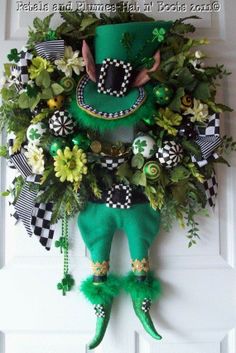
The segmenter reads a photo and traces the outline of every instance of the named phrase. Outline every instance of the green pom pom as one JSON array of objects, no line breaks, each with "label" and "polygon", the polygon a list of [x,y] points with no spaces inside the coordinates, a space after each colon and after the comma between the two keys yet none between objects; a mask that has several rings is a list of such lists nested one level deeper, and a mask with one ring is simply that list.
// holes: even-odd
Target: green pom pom
[{"label": "green pom pom", "polygon": [[161,289],[160,282],[156,279],[155,279],[152,273],[148,273],[146,280],[142,282],[138,281],[137,280],[137,276],[132,272],[130,272],[123,280],[123,286],[126,292],[128,292],[134,300],[142,300],[145,298],[151,298],[149,299],[153,300],[157,299],[160,295],[161,293]]},{"label": "green pom pom", "polygon": [[118,295],[121,287],[121,281],[118,276],[109,275],[106,281],[101,283],[95,283],[93,282],[93,278],[92,276],[88,277],[85,281],[82,282],[80,289],[81,291],[89,301],[93,304],[110,304],[112,300],[112,298]]}]

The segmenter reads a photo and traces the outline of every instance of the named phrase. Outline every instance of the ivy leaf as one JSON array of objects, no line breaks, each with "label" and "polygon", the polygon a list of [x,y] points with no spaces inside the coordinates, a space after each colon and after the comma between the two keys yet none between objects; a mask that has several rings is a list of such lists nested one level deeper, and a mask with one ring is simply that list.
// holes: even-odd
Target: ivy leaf
[{"label": "ivy leaf", "polygon": [[141,169],[143,167],[144,163],[144,156],[143,158],[142,154],[139,153],[134,156],[133,157],[131,163],[132,167],[135,168]]},{"label": "ivy leaf", "polygon": [[133,174],[128,163],[124,163],[118,167],[117,174],[119,177],[123,179],[123,178],[127,178],[127,179],[131,178]]},{"label": "ivy leaf", "polygon": [[20,108],[22,109],[26,109],[30,107],[30,99],[27,94],[28,93],[23,92],[25,93],[22,93],[19,97],[18,103]]},{"label": "ivy leaf", "polygon": [[45,70],[44,70],[39,74],[40,75],[36,77],[36,85],[39,86],[43,86],[45,88],[49,88],[51,83],[50,74]]},{"label": "ivy leaf", "polygon": [[193,93],[193,94],[196,99],[203,100],[203,101],[208,100],[211,96],[209,85],[209,83],[207,82],[200,82],[195,89]]},{"label": "ivy leaf", "polygon": [[53,93],[55,96],[60,95],[64,90],[64,88],[60,85],[56,83],[53,83],[51,86]]},{"label": "ivy leaf", "polygon": [[43,89],[41,96],[41,99],[47,100],[52,98],[54,96],[53,93],[52,89],[50,88],[47,88]]},{"label": "ivy leaf", "polygon": [[169,105],[169,108],[174,111],[179,112],[181,111],[180,106],[181,108],[181,98],[184,96],[185,92],[185,91],[183,87],[179,87],[181,88],[178,88],[175,94],[174,98]]},{"label": "ivy leaf", "polygon": [[184,67],[178,74],[178,78],[179,86],[185,87],[185,88],[189,90],[191,89],[193,84],[196,80],[194,76],[190,71],[188,68]]},{"label": "ivy leaf", "polygon": [[146,176],[143,172],[139,171],[136,171],[132,178],[132,183],[135,185],[140,186],[144,186],[144,188],[147,184]]}]

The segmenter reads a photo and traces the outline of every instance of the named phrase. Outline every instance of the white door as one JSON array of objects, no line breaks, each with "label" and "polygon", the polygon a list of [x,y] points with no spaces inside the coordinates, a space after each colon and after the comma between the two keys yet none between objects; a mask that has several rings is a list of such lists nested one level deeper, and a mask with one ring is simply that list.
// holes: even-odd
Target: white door
[{"label": "white door", "polygon": [[[196,247],[188,249],[185,233],[176,229],[168,234],[163,232],[158,238],[152,249],[152,264],[163,283],[163,295],[157,304],[153,306],[152,314],[159,330],[164,338],[159,342],[153,340],[144,332],[134,314],[128,297],[121,295],[115,303],[110,324],[103,342],[95,352],[113,353],[235,353],[236,304],[235,237],[236,173],[236,155],[231,158],[231,168],[221,167],[217,170],[220,186],[218,204],[215,211],[210,218],[201,220],[201,239]],[[54,248],[48,253],[35,241],[27,236],[21,224],[15,228],[8,214],[7,203],[1,202],[0,225],[0,353],[87,353],[86,344],[94,333],[95,318],[92,308],[76,290],[64,297],[56,290],[56,283],[62,278],[61,257]],[[233,74],[225,81],[221,95],[226,105],[235,106],[236,86],[236,55],[235,22],[236,4],[235,0],[221,0],[220,11],[195,13],[190,13],[190,3],[186,2],[188,12],[161,12],[156,16],[160,19],[173,19],[190,15],[199,15],[203,19],[196,21],[199,36],[210,37],[212,44],[209,53],[213,62],[223,62]],[[20,48],[24,45],[28,26],[36,15],[42,17],[47,14],[16,11],[17,0],[1,0],[0,25],[0,64],[4,62],[6,53],[13,47]],[[89,258],[74,221],[70,229],[73,241],[73,250],[71,256],[72,271],[78,283],[89,274]],[[112,268],[124,273],[129,270],[129,257],[126,240],[123,234],[117,234],[112,247]],[[236,136],[235,112],[229,116],[225,115],[222,128],[225,132]],[[4,164],[1,164],[1,191],[7,186],[11,177]],[[198,4],[207,2],[195,0],[191,2]],[[55,16],[54,23],[59,23],[59,17]],[[64,2],[55,0],[54,4]]]}]

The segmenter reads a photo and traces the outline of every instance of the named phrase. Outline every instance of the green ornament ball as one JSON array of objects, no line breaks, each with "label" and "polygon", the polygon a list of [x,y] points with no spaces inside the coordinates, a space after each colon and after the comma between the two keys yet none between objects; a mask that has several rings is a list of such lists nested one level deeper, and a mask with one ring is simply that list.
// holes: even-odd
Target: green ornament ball
[{"label": "green ornament ball", "polygon": [[67,143],[65,139],[57,138],[53,140],[50,146],[50,147],[49,151],[51,156],[54,157],[57,155],[57,151],[61,149],[62,150],[66,147]]},{"label": "green ornament ball", "polygon": [[79,133],[73,137],[72,141],[74,145],[78,145],[77,146],[85,151],[90,147],[91,143],[90,139],[85,135],[81,133]]},{"label": "green ornament ball", "polygon": [[146,163],[143,168],[143,171],[147,178],[148,179],[152,181],[156,181],[159,178],[160,174],[160,168],[157,162],[153,161],[150,161]]},{"label": "green ornament ball", "polygon": [[64,89],[64,93],[66,94],[70,94],[75,88],[75,82],[73,78],[69,77],[64,77],[60,80],[60,84]]},{"label": "green ornament ball", "polygon": [[167,85],[163,83],[161,83],[154,87],[153,92],[154,95],[156,99],[156,101],[159,105],[164,106],[169,104],[174,94],[174,92],[172,88]]}]

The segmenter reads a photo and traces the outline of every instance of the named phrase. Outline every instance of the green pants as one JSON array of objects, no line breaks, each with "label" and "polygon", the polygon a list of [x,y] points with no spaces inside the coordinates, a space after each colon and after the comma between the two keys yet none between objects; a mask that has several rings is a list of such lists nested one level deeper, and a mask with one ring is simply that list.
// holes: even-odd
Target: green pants
[{"label": "green pants", "polygon": [[128,240],[131,257],[133,260],[137,259],[141,260],[148,257],[148,251],[151,244],[155,237],[158,233],[160,225],[160,216],[159,212],[152,209],[148,203],[138,204],[133,206],[129,209],[116,209],[107,207],[105,204],[100,204],[89,202],[85,210],[80,213],[78,220],[78,225],[85,243],[91,253],[92,261],[95,262],[109,261],[110,251],[113,237],[116,230],[122,230],[126,233]]}]

